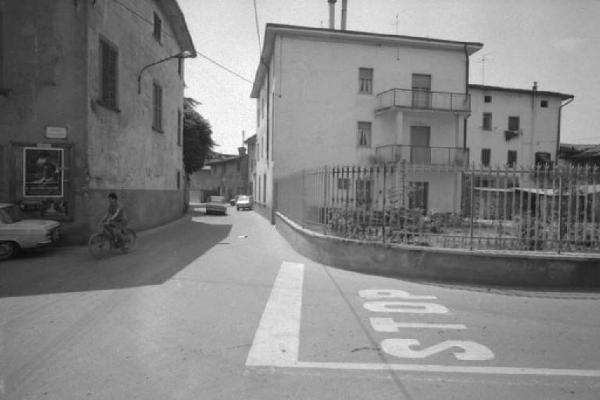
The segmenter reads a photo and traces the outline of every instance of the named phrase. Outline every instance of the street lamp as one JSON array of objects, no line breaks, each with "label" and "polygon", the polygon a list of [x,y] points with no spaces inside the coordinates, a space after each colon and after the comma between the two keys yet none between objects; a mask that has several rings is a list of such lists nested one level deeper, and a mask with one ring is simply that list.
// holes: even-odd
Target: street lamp
[{"label": "street lamp", "polygon": [[178,59],[191,58],[196,56],[191,52],[186,50],[182,52],[165,58],[149,64],[143,67],[140,71],[137,78],[138,82],[138,94],[142,93],[141,92],[141,81],[142,73],[147,69],[153,66],[169,60],[177,58]]}]

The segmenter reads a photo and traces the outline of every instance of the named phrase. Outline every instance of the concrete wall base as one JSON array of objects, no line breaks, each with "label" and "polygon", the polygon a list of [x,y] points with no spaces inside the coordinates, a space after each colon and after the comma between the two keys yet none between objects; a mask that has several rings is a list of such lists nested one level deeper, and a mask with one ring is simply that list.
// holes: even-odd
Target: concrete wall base
[{"label": "concrete wall base", "polygon": [[477,285],[546,288],[593,288],[600,289],[600,257],[522,253],[507,253],[445,249],[363,242],[362,241],[325,236],[303,228],[279,213],[276,213],[276,227],[296,251],[317,262],[348,270],[401,278]]}]

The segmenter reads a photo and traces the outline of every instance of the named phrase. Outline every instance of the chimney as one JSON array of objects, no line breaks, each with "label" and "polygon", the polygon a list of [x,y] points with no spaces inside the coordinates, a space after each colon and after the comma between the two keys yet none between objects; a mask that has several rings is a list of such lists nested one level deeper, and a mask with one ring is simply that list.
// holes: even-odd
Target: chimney
[{"label": "chimney", "polygon": [[532,89],[534,92],[538,90],[538,82],[536,81],[534,81]]},{"label": "chimney", "polygon": [[337,0],[328,0],[329,6],[329,29],[335,29],[335,4]]},{"label": "chimney", "polygon": [[346,30],[347,10],[347,0],[342,0],[341,13],[341,30]]},{"label": "chimney", "polygon": [[239,156],[241,157],[246,155],[246,148],[244,147],[239,147],[238,150]]}]

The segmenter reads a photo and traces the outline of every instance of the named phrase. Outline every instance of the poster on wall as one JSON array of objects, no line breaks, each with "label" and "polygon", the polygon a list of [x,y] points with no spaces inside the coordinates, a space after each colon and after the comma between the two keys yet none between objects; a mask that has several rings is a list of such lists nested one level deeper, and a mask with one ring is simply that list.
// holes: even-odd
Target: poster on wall
[{"label": "poster on wall", "polygon": [[64,154],[62,148],[47,148],[25,147],[23,158],[24,184],[23,188],[25,197],[63,197],[63,170]]}]

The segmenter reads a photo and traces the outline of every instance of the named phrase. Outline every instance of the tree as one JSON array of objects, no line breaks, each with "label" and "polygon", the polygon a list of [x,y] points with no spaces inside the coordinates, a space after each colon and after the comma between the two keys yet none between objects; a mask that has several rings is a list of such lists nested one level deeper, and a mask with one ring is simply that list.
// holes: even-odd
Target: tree
[{"label": "tree", "polygon": [[189,175],[199,170],[203,167],[205,160],[212,150],[215,144],[212,138],[212,130],[209,122],[195,110],[195,106],[200,103],[191,98],[184,98],[184,114],[183,137],[183,160],[186,174]]}]

